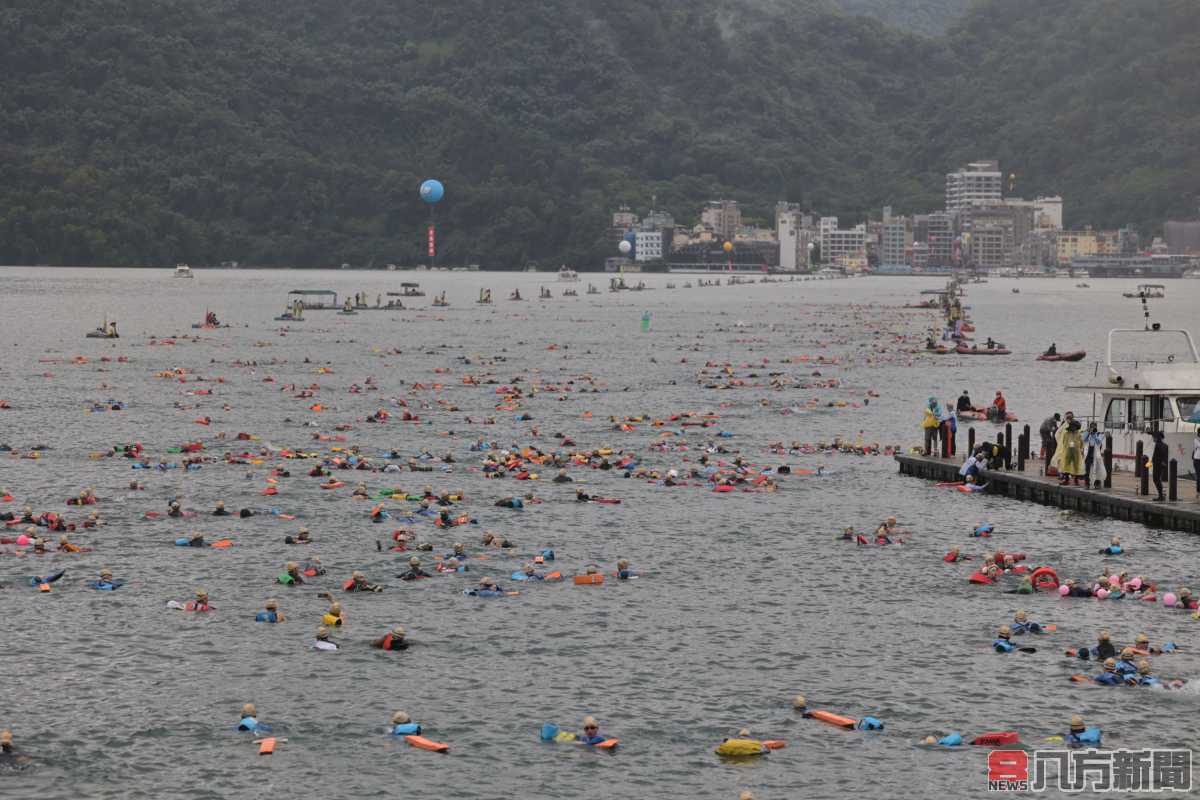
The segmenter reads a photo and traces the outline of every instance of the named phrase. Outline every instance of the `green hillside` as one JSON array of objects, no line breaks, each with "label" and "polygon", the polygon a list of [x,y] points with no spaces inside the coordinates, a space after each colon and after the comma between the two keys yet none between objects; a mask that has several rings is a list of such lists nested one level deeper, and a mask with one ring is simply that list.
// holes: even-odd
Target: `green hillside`
[{"label": "green hillside", "polygon": [[8,0],[0,18],[0,263],[140,264],[217,263],[322,265],[421,262],[426,209],[415,192],[422,178],[439,177],[448,190],[437,212],[444,261],[510,268],[532,260],[595,267],[606,254],[602,230],[614,205],[657,203],[686,221],[705,198],[730,195],[764,218],[783,196],[851,219],[890,201],[900,211],[937,207],[945,170],[966,158],[999,157],[1021,175],[1022,191],[1063,190],[1069,209],[1100,225],[1132,221],[1146,226],[1193,204],[1180,177],[1197,163],[1185,145],[1197,140],[1196,33],[1189,2],[1167,0],[1147,6],[1107,0],[1068,0],[1048,8],[1030,0],[995,0],[976,9],[944,38],[919,37],[836,11],[822,2],[577,0],[455,0],[434,4],[404,0],[208,0]]}]

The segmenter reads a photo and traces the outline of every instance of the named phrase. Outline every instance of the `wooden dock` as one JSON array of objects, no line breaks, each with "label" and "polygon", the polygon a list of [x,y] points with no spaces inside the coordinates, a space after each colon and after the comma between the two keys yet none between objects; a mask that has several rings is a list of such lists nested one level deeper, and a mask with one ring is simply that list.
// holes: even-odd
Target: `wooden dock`
[{"label": "wooden dock", "polygon": [[[1014,462],[1011,469],[987,470],[980,482],[987,485],[987,493],[1123,520],[1141,523],[1151,527],[1200,533],[1200,503],[1195,500],[1193,481],[1179,480],[1180,501],[1159,502],[1153,500],[1153,484],[1150,496],[1138,495],[1138,481],[1129,470],[1112,473],[1111,488],[1089,489],[1082,486],[1060,486],[1056,477],[1041,476],[1042,461],[1034,460],[1026,463],[1025,471],[1020,471]],[[960,481],[959,471],[964,457],[944,458],[896,454],[900,474],[942,482]]]}]

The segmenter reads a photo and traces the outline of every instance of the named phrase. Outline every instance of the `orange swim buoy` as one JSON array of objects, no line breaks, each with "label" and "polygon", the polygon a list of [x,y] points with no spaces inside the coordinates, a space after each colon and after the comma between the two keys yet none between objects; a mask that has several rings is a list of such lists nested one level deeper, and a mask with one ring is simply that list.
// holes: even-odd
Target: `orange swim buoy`
[{"label": "orange swim buoy", "polygon": [[448,752],[449,748],[449,744],[436,742],[417,735],[406,735],[404,738],[406,742],[415,747],[426,750],[443,753]]},{"label": "orange swim buoy", "polygon": [[574,576],[574,583],[577,585],[599,585],[604,583],[604,575],[599,573],[593,573],[595,574],[581,575]]},{"label": "orange swim buoy", "polygon": [[857,724],[856,720],[830,712],[821,710],[804,712],[806,717],[818,720],[834,726],[851,729],[855,728]]},{"label": "orange swim buoy", "polygon": [[1029,577],[1035,590],[1042,590],[1040,589],[1052,590],[1057,589],[1059,585],[1059,580],[1055,571],[1049,567],[1040,567],[1032,572]]}]

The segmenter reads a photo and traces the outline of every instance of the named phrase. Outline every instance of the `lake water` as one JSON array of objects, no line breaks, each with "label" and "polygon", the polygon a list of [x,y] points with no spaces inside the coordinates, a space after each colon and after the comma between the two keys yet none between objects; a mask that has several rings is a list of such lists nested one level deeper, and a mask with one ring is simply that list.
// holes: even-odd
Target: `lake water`
[{"label": "lake water", "polygon": [[[94,551],[75,555],[0,555],[7,687],[0,718],[38,765],[0,776],[0,796],[51,798],[381,797],[732,798],[748,787],[760,798],[975,796],[986,793],[985,749],[927,750],[916,745],[927,734],[1017,730],[1031,747],[1065,729],[1073,712],[1104,728],[1106,747],[1188,747],[1197,740],[1197,694],[1072,685],[1083,665],[1061,655],[1107,626],[1119,644],[1144,631],[1154,640],[1194,644],[1195,621],[1160,605],[1021,597],[966,584],[969,567],[940,561],[951,545],[981,554],[968,529],[985,518],[999,529],[988,543],[1055,566],[1062,577],[1091,578],[1118,565],[1174,588],[1197,584],[1193,537],[987,496],[965,496],[898,475],[893,459],[836,454],[772,455],[769,443],[843,438],[912,446],[927,396],[950,400],[966,387],[981,404],[1002,387],[1014,412],[1034,426],[1053,409],[1089,413],[1090,398],[1062,391],[1090,376],[1109,327],[1142,325],[1139,304],[1120,296],[1134,281],[997,281],[969,287],[978,336],[1003,340],[1015,355],[999,359],[917,354],[933,314],[898,309],[941,279],[886,278],[666,290],[695,277],[642,275],[652,292],[583,295],[589,279],[604,290],[608,276],[585,274],[574,299],[549,275],[477,273],[197,271],[195,280],[174,279],[168,270],[0,269],[0,399],[0,440],[19,450],[48,445],[41,460],[0,458],[0,485],[16,497],[3,509],[68,512],[64,499],[95,486],[106,527],[71,535]],[[588,450],[605,446],[636,453],[647,468],[688,470],[712,443],[757,465],[823,470],[825,474],[780,476],[778,493],[714,493],[704,484],[667,488],[614,470],[570,469],[587,492],[622,498],[621,506],[574,503],[572,484],[484,480],[472,440],[560,451],[560,432]],[[266,446],[326,451],[333,446],[455,456],[450,472],[343,473],[347,488],[321,492],[305,461],[205,465],[200,471],[131,472],[129,460],[88,455],[136,439],[155,462],[171,447],[200,439],[211,456]],[[349,499],[355,480],[381,487],[463,489],[476,524],[444,532],[426,523],[371,525],[366,504]],[[475,555],[483,529],[511,538],[516,554],[471,560],[471,572],[407,584],[395,579],[409,555],[376,551],[376,542],[403,525],[443,553],[462,540]],[[461,592],[485,574],[502,580],[546,546],[566,576],[627,557],[641,578],[602,586],[533,585],[514,598],[476,599]],[[302,323],[275,323],[291,288],[383,294],[415,279],[429,295],[408,311],[309,312]],[[1019,606],[1059,631],[1037,640],[1038,654],[995,655],[988,645]],[[622,746],[612,754],[537,740],[543,721],[574,731],[589,712]],[[813,707],[884,720],[883,733],[846,732],[794,716],[789,701],[799,691]],[[1164,326],[1194,324],[1200,282],[1174,281],[1152,309]],[[338,654],[308,649],[325,603],[317,591],[334,590],[348,612]],[[712,749],[742,727],[788,746],[753,762],[724,763]],[[902,547],[862,547],[834,539],[845,524],[869,529],[891,514],[911,533]],[[267,758],[233,728],[246,701],[288,741]],[[449,755],[417,751],[383,732],[394,709],[406,710]],[[712,428],[637,425],[616,431],[609,416],[660,419],[688,411],[720,415]],[[275,585],[285,561],[318,555],[329,574],[301,588]],[[275,506],[299,519],[209,517],[217,499],[232,508]],[[182,523],[141,517],[176,495],[202,515]],[[1194,678],[1200,666],[1193,651],[1155,659],[1156,672]],[[406,626],[413,648],[389,655],[368,645],[395,623]],[[388,587],[379,595],[340,594],[337,587],[355,568]],[[1043,364],[1032,360],[1049,343],[1090,352],[1079,364]],[[216,611],[200,616],[166,609],[167,600],[187,600],[204,586]],[[192,532],[235,540],[227,550],[173,547],[173,539]],[[704,362],[730,363],[738,388],[709,388]],[[267,597],[278,597],[288,622],[270,627],[252,621]],[[85,588],[103,565],[128,584],[111,594]],[[532,490],[545,502],[517,511],[493,507],[494,500]],[[497,385],[525,388],[519,411],[497,411]],[[120,320],[120,341],[84,339],[103,317]],[[68,569],[48,596],[28,587],[28,576]],[[317,542],[301,554],[281,541],[304,524]],[[290,467],[274,498],[261,496],[269,469]],[[1106,560],[1096,552],[1118,534],[1130,555]],[[208,308],[233,328],[193,332]],[[421,423],[401,423],[393,398],[404,398]],[[125,402],[125,411],[88,413],[93,400]],[[381,406],[398,415],[380,426],[361,421]],[[294,398],[289,385],[319,384],[315,399]],[[344,423],[346,442],[313,442]],[[427,301],[444,289],[452,307],[433,310]],[[482,286],[494,289],[494,306],[473,303]],[[260,437],[249,443],[215,439],[220,432]],[[348,392],[372,376],[379,391]],[[552,288],[554,300],[535,300],[539,284]],[[156,376],[181,367],[188,382]],[[650,450],[660,440],[689,449]],[[463,385],[465,374],[497,384]],[[506,302],[515,286],[530,300]]]}]

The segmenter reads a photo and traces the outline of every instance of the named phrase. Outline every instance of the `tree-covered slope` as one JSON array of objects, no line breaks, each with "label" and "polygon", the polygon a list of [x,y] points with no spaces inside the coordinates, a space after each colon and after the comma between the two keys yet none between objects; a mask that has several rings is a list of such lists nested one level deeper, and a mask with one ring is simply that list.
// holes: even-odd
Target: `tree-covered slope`
[{"label": "tree-covered slope", "polygon": [[[968,158],[999,156],[1031,187],[1064,190],[1069,210],[1089,196],[1096,223],[1152,220],[1151,213],[1180,205],[1173,193],[1155,190],[1165,155],[1196,162],[1182,145],[1195,131],[1195,90],[1178,81],[1150,91],[1142,79],[1175,67],[1195,69],[1195,22],[1185,25],[1186,2],[1158,2],[1160,22],[1143,21],[1134,33],[1095,20],[1095,2],[1072,0],[1045,11],[1029,0],[994,0],[975,10],[943,40],[911,35],[833,10],[821,0],[659,0],[555,0],[361,0],[339,3],[322,0],[8,0],[0,18],[0,263],[243,263],[319,265],[422,261],[425,210],[415,189],[426,176],[443,179],[448,194],[437,210],[443,260],[512,268],[530,260],[593,267],[607,254],[601,241],[609,210],[620,202],[658,205],[687,220],[707,198],[732,195],[765,219],[782,197],[853,218],[888,201],[903,211],[937,206],[946,167]],[[1132,109],[1156,121],[1149,131],[1122,115],[1080,135],[1083,114]],[[1099,190],[1124,185],[1137,189],[1138,215],[1118,198],[1100,208]],[[1129,25],[1138,14],[1115,0],[1099,0]],[[1163,35],[1155,55],[1114,40],[1119,35],[1146,45]],[[1083,52],[1090,61],[1084,76],[1062,77]],[[1136,79],[1124,73],[1130,57],[1140,65]]]}]

